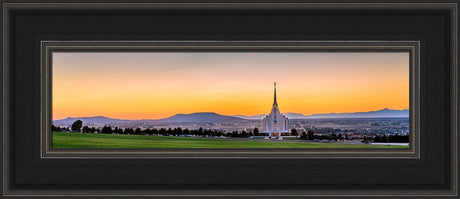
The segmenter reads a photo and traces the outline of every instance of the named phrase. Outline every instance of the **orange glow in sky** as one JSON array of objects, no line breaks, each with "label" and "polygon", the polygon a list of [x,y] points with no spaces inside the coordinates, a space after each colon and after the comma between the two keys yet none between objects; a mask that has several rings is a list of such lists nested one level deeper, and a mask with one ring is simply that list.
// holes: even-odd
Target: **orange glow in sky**
[{"label": "orange glow in sky", "polygon": [[409,52],[299,52],[289,53],[267,52],[263,53],[247,52],[135,52],[54,52],[52,56],[52,109],[53,119],[62,119],[68,117],[101,116],[122,119],[160,119],[180,113],[211,112],[226,115],[248,115],[269,114],[273,101],[273,82],[277,82],[277,99],[281,112],[301,113],[307,115],[318,113],[330,113],[371,111],[385,108],[396,109],[409,109]]}]

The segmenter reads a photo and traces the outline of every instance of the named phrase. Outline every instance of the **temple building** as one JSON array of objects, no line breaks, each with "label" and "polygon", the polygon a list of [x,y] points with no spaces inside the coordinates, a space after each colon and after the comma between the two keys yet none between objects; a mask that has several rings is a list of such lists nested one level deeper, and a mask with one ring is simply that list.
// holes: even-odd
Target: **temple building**
[{"label": "temple building", "polygon": [[276,92],[276,81],[274,84],[274,99],[273,106],[271,110],[270,114],[265,117],[262,122],[263,122],[262,133],[268,136],[268,139],[282,139],[283,134],[284,135],[289,135],[289,122],[288,118],[284,115],[280,113],[279,108],[277,103]]}]

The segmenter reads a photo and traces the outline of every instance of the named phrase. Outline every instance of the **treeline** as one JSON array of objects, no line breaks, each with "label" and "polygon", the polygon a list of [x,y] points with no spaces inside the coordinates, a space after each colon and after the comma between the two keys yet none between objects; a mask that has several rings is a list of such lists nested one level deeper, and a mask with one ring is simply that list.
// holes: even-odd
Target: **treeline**
[{"label": "treeline", "polygon": [[378,135],[376,136],[375,136],[373,141],[376,142],[383,142],[400,143],[409,143],[409,136],[392,135],[388,136],[383,135],[383,136]]},{"label": "treeline", "polygon": [[232,131],[232,133],[228,133],[227,136],[230,137],[249,137],[254,136],[254,133],[251,131],[248,132],[244,130],[240,131],[242,132],[238,131]]},{"label": "treeline", "polygon": [[124,129],[116,127],[114,128],[110,126],[105,126],[101,129],[92,127],[84,126],[82,128],[82,120],[77,120],[72,124],[71,129],[52,125],[51,128],[53,132],[76,132],[91,133],[114,134],[142,135],[162,135],[167,136],[171,135],[176,136],[186,135],[205,136],[217,136],[240,137],[249,137],[255,135],[259,135],[259,131],[257,127],[252,131],[234,131],[231,133],[225,133],[218,130],[204,129],[201,127],[198,129],[183,129],[179,127],[173,129],[171,128],[150,129],[150,128],[145,129],[135,128],[124,128]]},{"label": "treeline", "polygon": [[204,129],[200,127],[199,129],[183,129],[179,127],[175,128],[170,128],[166,129],[166,128],[155,129],[155,128],[151,129],[149,128],[145,129],[135,128],[136,129],[130,128],[125,128],[123,129],[116,127],[113,129],[109,126],[104,126],[101,131],[101,133],[106,134],[115,133],[119,134],[140,135],[160,135],[167,136],[171,135],[176,136],[186,135],[207,136],[222,136],[225,134],[221,131],[214,130],[208,129]]},{"label": "treeline", "polygon": [[65,131],[69,132],[71,130],[68,128],[62,127],[62,128],[58,126],[51,125],[51,128],[52,132],[65,132]]},{"label": "treeline", "polygon": [[[80,129],[72,129],[71,133],[72,132],[94,133],[109,134],[117,134],[140,135],[162,135],[167,136],[171,135],[176,136],[185,135],[208,136],[221,136],[226,135],[221,131],[214,130],[208,129],[204,129],[200,127],[199,129],[183,129],[179,127],[175,128],[171,128],[165,129],[167,128],[154,129],[146,128],[148,129],[132,128],[124,128],[124,129],[116,127],[114,128],[110,126],[105,126],[101,129],[92,127],[85,126]],[[61,132],[66,131],[70,132],[70,129],[66,128],[61,128],[57,126],[52,125],[52,132]]]}]

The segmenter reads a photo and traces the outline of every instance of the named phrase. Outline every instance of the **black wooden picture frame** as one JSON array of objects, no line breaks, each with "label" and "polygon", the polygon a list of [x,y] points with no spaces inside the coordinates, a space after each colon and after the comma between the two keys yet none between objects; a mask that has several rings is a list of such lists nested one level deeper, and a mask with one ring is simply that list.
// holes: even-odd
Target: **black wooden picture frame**
[{"label": "black wooden picture frame", "polygon": [[[2,148],[1,192],[3,198],[371,198],[458,198],[458,123],[459,119],[458,20],[458,0],[431,1],[427,0],[403,1],[380,0],[376,1],[317,1],[301,0],[281,1],[189,0],[170,1],[136,0],[91,1],[85,0],[2,0],[2,76],[1,138]],[[194,155],[183,151],[178,155],[165,154],[132,156],[110,155],[121,151],[114,150],[98,151],[88,156],[85,152],[74,155],[63,152],[53,154],[43,145],[49,124],[46,87],[49,74],[46,63],[47,46],[83,42],[125,42],[152,41],[180,46],[192,42],[212,41],[215,45],[242,42],[249,46],[258,42],[301,45],[302,41],[325,42],[386,43],[404,42],[413,44],[414,59],[417,64],[417,84],[419,91],[410,94],[416,105],[411,119],[417,128],[416,146],[409,155],[398,155],[386,150],[385,155],[348,151],[344,157],[336,150],[319,150],[316,156],[311,153],[292,155],[292,151],[275,150],[267,151],[278,155],[226,155],[227,151],[221,151],[216,155],[203,155],[205,151],[193,151]]]}]

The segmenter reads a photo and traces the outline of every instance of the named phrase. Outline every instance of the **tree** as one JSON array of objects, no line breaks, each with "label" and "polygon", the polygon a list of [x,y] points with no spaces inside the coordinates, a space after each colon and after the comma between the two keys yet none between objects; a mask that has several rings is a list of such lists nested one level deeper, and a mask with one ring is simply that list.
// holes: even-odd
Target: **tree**
[{"label": "tree", "polygon": [[123,129],[122,128],[119,128],[114,132],[118,134],[123,134]]},{"label": "tree", "polygon": [[303,131],[300,137],[302,139],[307,139],[307,134],[304,132]]},{"label": "tree", "polygon": [[297,130],[293,128],[292,130],[291,128],[291,135],[293,136],[297,136],[298,134]]},{"label": "tree", "polygon": [[141,129],[139,127],[135,129],[135,133],[133,134],[140,135],[141,133]]},{"label": "tree", "polygon": [[376,135],[373,140],[373,142],[382,142],[382,140],[380,136],[378,135]]},{"label": "tree", "polygon": [[150,134],[150,128],[145,129],[143,130],[143,134],[148,135]]},{"label": "tree", "polygon": [[337,137],[335,133],[331,133],[333,134],[330,134],[329,138],[330,136],[330,140],[335,140],[336,142],[337,138]]},{"label": "tree", "polygon": [[337,137],[339,140],[342,140],[343,136],[340,132]]},{"label": "tree", "polygon": [[209,129],[205,129],[204,134],[204,135],[209,136],[213,135],[212,134],[212,131]]},{"label": "tree", "polygon": [[367,136],[363,135],[362,138],[362,142],[368,144],[370,140],[369,139]]},{"label": "tree", "polygon": [[78,120],[74,122],[71,127],[72,131],[76,132],[80,132],[80,131],[82,127],[82,121],[80,120]]},{"label": "tree", "polygon": [[52,132],[61,132],[62,131],[60,127],[58,126],[56,126],[52,125],[51,128]]},{"label": "tree", "polygon": [[255,136],[258,136],[259,135],[259,131],[257,127],[255,127],[253,131]]},{"label": "tree", "polygon": [[167,134],[167,130],[164,128],[160,128],[159,133],[160,134],[164,136],[168,135]]},{"label": "tree", "polygon": [[90,131],[90,128],[88,126],[84,126],[82,129],[82,132],[87,133],[91,132]]},{"label": "tree", "polygon": [[112,133],[112,128],[109,126],[104,126],[101,131],[102,134],[108,134]]},{"label": "tree", "polygon": [[311,129],[307,131],[307,136],[309,140],[314,140],[315,138],[315,137],[314,133]]},{"label": "tree", "polygon": [[124,130],[124,134],[134,134],[134,130],[131,128],[125,128]]},{"label": "tree", "polygon": [[382,140],[381,138],[382,142],[388,142],[388,139],[386,135],[383,135]]},{"label": "tree", "polygon": [[389,143],[390,142],[397,143],[409,143],[409,136],[401,136],[397,134],[393,135],[390,135],[388,138]]}]

